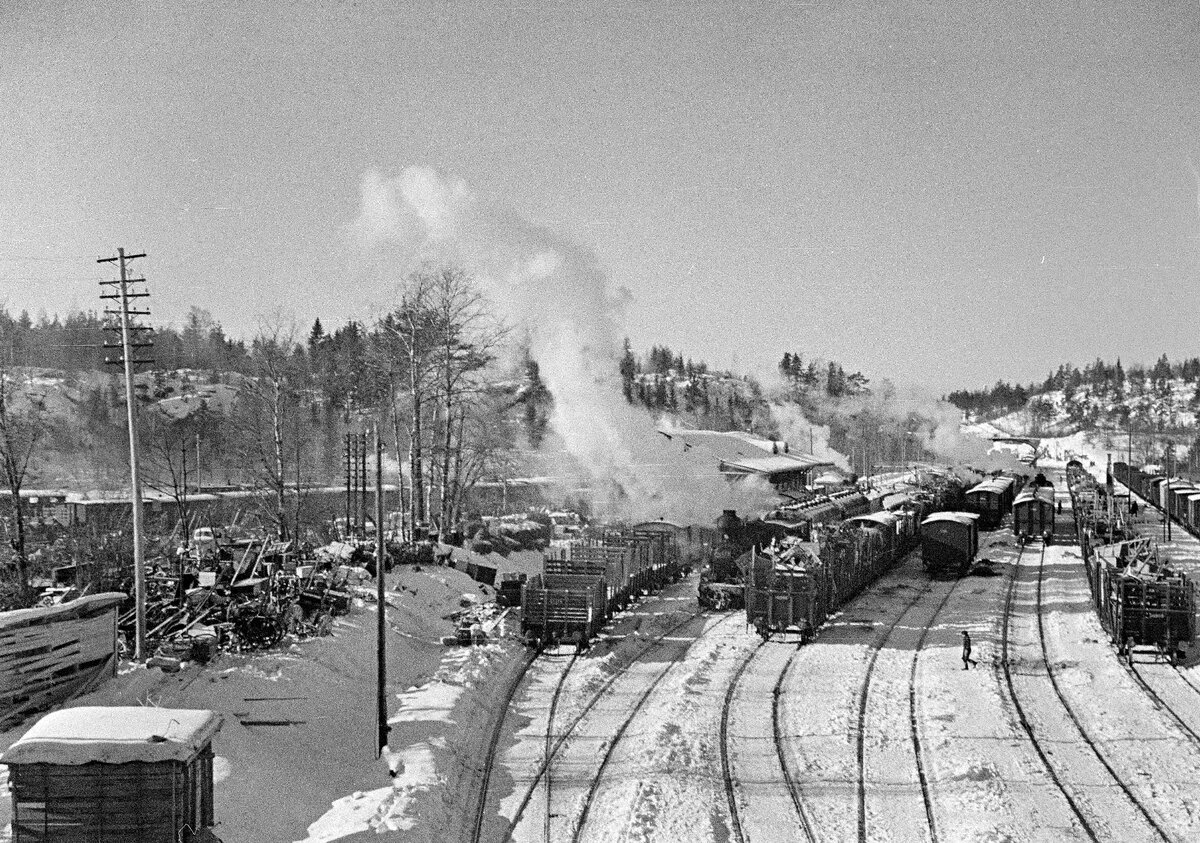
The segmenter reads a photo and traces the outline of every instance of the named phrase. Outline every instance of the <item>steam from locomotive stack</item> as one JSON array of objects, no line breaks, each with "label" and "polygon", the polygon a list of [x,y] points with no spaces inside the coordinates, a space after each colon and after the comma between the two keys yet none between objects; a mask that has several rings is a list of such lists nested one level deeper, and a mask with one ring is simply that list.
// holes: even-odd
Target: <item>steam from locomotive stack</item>
[{"label": "steam from locomotive stack", "polygon": [[618,374],[619,324],[629,293],[612,285],[593,252],[474,194],[463,181],[448,179],[428,167],[409,167],[393,178],[370,172],[363,180],[360,212],[354,227],[365,249],[388,257],[404,275],[423,264],[453,264],[473,274],[507,323],[528,333],[531,353],[554,400],[550,423],[556,441],[574,464],[561,466],[566,477],[583,470],[606,500],[598,501],[610,517],[708,519],[723,508],[766,509],[774,500],[766,483],[730,488],[713,470],[707,475],[697,474],[694,462],[675,459],[671,450],[662,448],[650,416],[624,401]]}]

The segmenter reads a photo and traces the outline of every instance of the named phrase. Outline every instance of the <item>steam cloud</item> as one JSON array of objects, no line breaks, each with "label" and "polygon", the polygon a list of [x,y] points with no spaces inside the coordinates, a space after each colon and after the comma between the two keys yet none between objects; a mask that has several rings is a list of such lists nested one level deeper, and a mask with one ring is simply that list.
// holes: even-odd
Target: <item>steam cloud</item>
[{"label": "steam cloud", "polygon": [[526,328],[531,352],[555,401],[550,425],[562,447],[591,479],[598,503],[610,517],[651,518],[710,521],[724,508],[768,509],[774,499],[765,483],[731,487],[717,476],[714,462],[701,472],[693,460],[684,460],[659,436],[646,413],[627,404],[621,394],[617,363],[620,348],[617,329],[628,292],[613,288],[592,252],[473,194],[462,181],[445,179],[428,167],[409,167],[391,179],[372,172],[364,178],[360,213],[354,226],[363,246],[376,255],[386,253],[394,270],[398,262],[404,274],[424,263],[451,263],[472,273],[508,324]]}]

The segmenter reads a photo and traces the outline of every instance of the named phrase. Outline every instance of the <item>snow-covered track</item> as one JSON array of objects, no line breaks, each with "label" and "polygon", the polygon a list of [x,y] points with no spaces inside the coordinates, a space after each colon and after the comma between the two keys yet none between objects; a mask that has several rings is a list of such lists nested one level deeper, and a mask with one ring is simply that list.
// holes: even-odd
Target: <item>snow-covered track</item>
[{"label": "snow-covered track", "polygon": [[[610,760],[628,728],[652,694],[672,670],[684,661],[683,659],[666,661],[666,667],[658,673],[638,697],[622,721],[615,734],[608,740],[607,745],[593,776],[585,796],[579,818],[574,827],[571,839],[573,843],[579,843],[587,826],[588,818],[597,793],[603,780]],[[701,632],[688,646],[689,648],[717,627],[733,620],[745,623],[740,613],[734,612],[711,627]]]},{"label": "snow-covered track", "polygon": [[809,841],[816,841],[812,825],[805,811],[799,786],[796,782],[785,756],[783,735],[781,727],[781,709],[780,702],[785,682],[795,660],[798,650],[794,650],[781,671],[774,687],[772,697],[772,724],[775,750],[783,776],[799,822]]},{"label": "snow-covered track", "polygon": [[553,756],[554,719],[562,691],[567,678],[579,655],[577,650],[571,657],[558,680],[552,697],[548,713],[544,757],[544,775],[546,796],[545,801],[546,805],[544,831],[546,841],[551,841],[552,798],[553,780],[552,776],[553,770],[552,764]]},{"label": "snow-covered track", "polygon": [[866,723],[871,683],[880,652],[898,625],[909,614],[910,610],[930,592],[932,585],[932,580],[907,602],[903,608],[883,631],[876,636],[871,645],[871,649],[858,697],[856,737],[857,779],[857,828],[859,841],[866,841],[868,832],[867,811]]},{"label": "snow-covered track", "polygon": [[936,606],[921,632],[911,659],[908,688],[910,716],[910,727],[917,770],[931,840],[935,843],[939,840],[928,775],[923,757],[922,745],[918,723],[916,690],[918,661],[920,653],[937,618],[961,581],[957,578],[946,592]]},{"label": "snow-covered track", "polygon": [[[1131,676],[1139,686],[1151,699],[1159,710],[1164,712],[1188,737],[1195,747],[1200,748],[1200,734],[1179,713],[1176,707],[1171,705],[1147,680],[1138,669],[1131,655],[1126,665]],[[1185,685],[1191,685],[1184,678]]]},{"label": "snow-covered track", "polygon": [[1043,767],[1058,790],[1065,799],[1083,829],[1091,841],[1099,841],[1097,834],[1069,790],[1064,786],[1055,769],[1050,763],[1045,749],[1038,738],[1016,691],[1012,675],[1010,652],[1010,623],[1012,616],[1012,608],[1020,566],[1020,557],[1025,551],[1024,545],[1020,551],[1007,587],[1001,633],[1001,657],[1000,662],[1009,698],[1012,702],[1020,725],[1037,754]]},{"label": "snow-covered track", "polygon": [[[586,704],[582,707],[564,730],[554,737],[550,750],[537,769],[524,794],[503,837],[503,841],[511,840],[514,831],[519,824],[534,795],[545,776],[551,762],[580,723],[603,697],[612,685],[628,672],[630,668],[676,632],[704,615],[699,611],[695,611],[660,634],[650,639],[634,656],[629,663],[616,670],[592,695]],[[547,816],[552,811],[548,805]]]},{"label": "snow-covered track", "polygon": [[729,683],[724,699],[720,724],[720,751],[723,782],[728,804],[733,838],[736,843],[744,843],[745,838],[742,830],[729,749],[729,729],[730,711],[736,691],[743,675],[758,653],[766,643],[765,638],[755,649],[748,653]]},{"label": "snow-covered track", "polygon": [[1077,714],[1067,699],[1062,689],[1048,651],[1045,624],[1043,595],[1045,546],[1043,544],[1037,567],[1036,598],[1036,612],[1038,633],[1042,658],[1047,676],[1056,695],[1063,708],[1074,725],[1082,741],[1087,745],[1118,787],[1137,811],[1160,838],[1166,841],[1173,839],[1155,818],[1145,805],[1113,768],[1111,763],[1084,727]]},{"label": "snow-covered track", "polygon": [[536,659],[536,651],[529,651],[525,656],[525,663],[506,688],[504,703],[496,716],[483,764],[471,839],[473,843],[481,843],[484,821],[486,815],[487,799],[492,771],[496,761],[497,750],[504,723],[506,719],[504,714],[509,708],[518,688],[521,684],[524,677]]}]

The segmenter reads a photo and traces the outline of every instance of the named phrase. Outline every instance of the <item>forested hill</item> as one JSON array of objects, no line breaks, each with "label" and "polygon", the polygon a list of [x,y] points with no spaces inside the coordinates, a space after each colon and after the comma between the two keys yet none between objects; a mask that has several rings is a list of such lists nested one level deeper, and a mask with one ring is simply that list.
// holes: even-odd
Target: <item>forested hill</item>
[{"label": "forested hill", "polygon": [[995,386],[978,390],[961,390],[947,394],[946,399],[964,411],[968,421],[990,421],[1011,432],[1054,434],[1070,433],[1081,430],[1124,430],[1132,424],[1137,431],[1195,430],[1200,409],[1200,357],[1172,362],[1164,353],[1151,367],[1138,364],[1123,366],[1120,359],[1111,364],[1099,359],[1081,369],[1071,364],[1062,364],[1041,383],[1024,386],[998,382]]}]

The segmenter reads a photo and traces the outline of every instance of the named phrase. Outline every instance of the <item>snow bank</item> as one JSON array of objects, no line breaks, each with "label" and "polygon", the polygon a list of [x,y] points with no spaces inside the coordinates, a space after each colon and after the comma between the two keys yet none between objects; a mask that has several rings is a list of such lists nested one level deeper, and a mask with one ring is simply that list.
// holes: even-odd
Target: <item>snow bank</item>
[{"label": "snow bank", "polygon": [[441,740],[418,743],[397,754],[402,762],[403,770],[394,777],[392,785],[367,792],[359,791],[335,801],[327,812],[307,828],[308,836],[297,843],[326,843],[372,829],[378,832],[411,830],[416,824],[415,803],[420,795],[443,781],[437,773],[433,750],[435,745],[445,745]]}]

